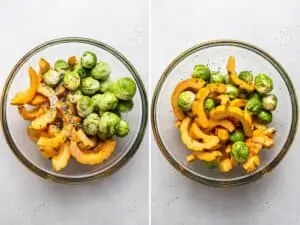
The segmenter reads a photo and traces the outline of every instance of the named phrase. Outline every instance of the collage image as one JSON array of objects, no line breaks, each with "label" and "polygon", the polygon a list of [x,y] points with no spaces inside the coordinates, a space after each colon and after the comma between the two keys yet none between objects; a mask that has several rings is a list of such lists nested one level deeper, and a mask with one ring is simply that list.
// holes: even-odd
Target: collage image
[{"label": "collage image", "polygon": [[300,2],[296,0],[275,0],[253,1],[192,0],[188,1],[172,0],[112,0],[60,1],[13,0],[0,2],[0,48],[3,52],[0,81],[1,97],[0,204],[0,225],[241,225],[300,225],[300,182],[298,178],[300,167],[298,152],[299,141],[298,124],[298,100],[300,45]]}]

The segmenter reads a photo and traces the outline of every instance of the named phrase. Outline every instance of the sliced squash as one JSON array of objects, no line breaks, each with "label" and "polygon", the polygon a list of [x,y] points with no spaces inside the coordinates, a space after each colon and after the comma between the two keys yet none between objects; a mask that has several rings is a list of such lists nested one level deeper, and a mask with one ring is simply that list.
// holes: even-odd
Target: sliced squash
[{"label": "sliced squash", "polygon": [[256,143],[261,144],[265,147],[267,148],[271,148],[274,144],[274,140],[271,138],[265,135],[261,136],[253,136],[251,139],[252,142]]},{"label": "sliced squash", "polygon": [[229,139],[229,134],[227,130],[223,128],[216,128],[216,129],[215,131],[217,136],[220,140],[221,141],[225,142],[226,141]]},{"label": "sliced squash", "polygon": [[19,114],[23,117],[24,120],[29,120],[31,121],[35,119],[44,113],[45,113],[46,109],[45,107],[39,107],[31,110],[27,110],[25,106],[21,105],[17,107],[18,109]]},{"label": "sliced squash", "polygon": [[189,130],[189,134],[192,138],[196,139],[200,139],[203,140],[204,143],[210,142],[212,138],[213,139],[217,137],[214,135],[209,135],[203,132],[195,122],[193,122]]},{"label": "sliced squash", "polygon": [[229,158],[225,158],[227,159],[224,159],[220,161],[219,162],[219,167],[220,171],[226,173],[232,170],[234,166],[234,165],[231,159]]},{"label": "sliced squash", "polygon": [[47,132],[49,136],[50,137],[54,137],[60,133],[61,131],[61,130],[57,125],[51,124],[50,125],[49,124],[47,128]]},{"label": "sliced squash", "polygon": [[200,152],[197,152],[193,154],[195,155],[197,159],[204,161],[211,162],[209,161],[214,161],[218,158],[222,156],[222,153],[219,151],[211,151],[209,152],[204,151]]},{"label": "sliced squash", "polygon": [[37,94],[32,100],[29,104],[33,106],[37,106],[42,105],[49,102],[49,99],[46,97],[40,94]]},{"label": "sliced squash", "polygon": [[66,103],[69,110],[72,115],[76,115],[76,105],[72,103],[67,101]]},{"label": "sliced squash", "polygon": [[53,96],[55,95],[55,91],[50,87],[43,83],[40,83],[37,90],[38,93],[48,98]]},{"label": "sliced squash", "polygon": [[238,78],[238,77],[235,70],[235,57],[231,56],[230,56],[228,60],[227,66],[227,70],[231,81],[232,81],[232,83],[239,87],[241,89],[243,89],[250,92],[251,91],[253,91],[255,89],[254,84],[249,84],[242,80]]},{"label": "sliced squash", "polygon": [[260,164],[260,160],[258,155],[252,155],[254,156],[250,156],[243,165],[243,167],[247,172],[251,172],[255,170]]},{"label": "sliced squash", "polygon": [[234,106],[240,108],[246,107],[244,106],[247,104],[247,100],[245,99],[236,99],[232,100],[229,104],[230,106]]},{"label": "sliced squash", "polygon": [[230,132],[233,132],[235,129],[235,127],[231,121],[224,119],[220,120],[210,119],[209,122],[209,127],[207,129],[203,130],[207,133],[219,126],[220,127],[222,127],[226,129]]},{"label": "sliced squash", "polygon": [[39,130],[45,130],[47,128],[48,124],[52,123],[56,119],[57,113],[57,109],[55,108],[49,108],[46,112],[32,121],[30,126],[32,129]]},{"label": "sliced squash", "polygon": [[90,138],[86,135],[82,129],[80,129],[77,131],[73,130],[73,132],[77,132],[75,134],[76,141],[80,147],[81,148],[86,149],[90,149],[94,147],[98,144],[98,140],[94,138]]},{"label": "sliced squash", "polygon": [[67,89],[62,85],[58,85],[55,89],[55,94],[57,97],[61,97],[67,94]]},{"label": "sliced squash", "polygon": [[230,103],[230,99],[228,95],[226,94],[220,94],[222,95],[218,95],[216,96],[216,100],[218,100],[219,101],[221,105],[226,105]]},{"label": "sliced squash", "polygon": [[98,164],[109,158],[111,156],[115,149],[116,144],[116,140],[108,139],[103,142],[99,142],[99,143],[95,148],[90,151],[85,151],[79,148],[76,142],[71,142],[70,149],[71,154],[79,163],[84,164],[93,165]]},{"label": "sliced squash", "polygon": [[51,67],[50,68],[50,63],[43,58],[40,59],[38,65],[39,63],[39,74],[43,74],[47,72]]},{"label": "sliced squash", "polygon": [[228,106],[220,105],[210,111],[210,117],[217,120],[222,119],[229,117],[235,118],[236,119],[240,121],[243,127],[244,132],[247,137],[251,137],[252,135],[252,119],[249,113],[245,111],[242,111],[240,108],[232,106]]},{"label": "sliced squash", "polygon": [[39,79],[36,72],[35,71],[32,67],[29,67],[28,74],[29,72],[30,83],[30,87],[26,90],[24,92],[20,92],[16,93],[15,97],[11,100],[11,104],[14,105],[22,105],[30,103],[35,96],[39,85]]},{"label": "sliced squash", "polygon": [[69,143],[63,143],[60,147],[58,152],[56,156],[52,157],[51,162],[52,160],[52,167],[57,171],[59,171],[63,169],[67,166],[69,161],[71,157],[71,155],[69,147]]},{"label": "sliced squash", "polygon": [[217,137],[213,138],[211,138],[209,142],[205,143],[202,143],[194,139],[189,136],[189,127],[191,123],[191,118],[187,117],[182,121],[182,122],[180,126],[180,130],[182,142],[187,146],[187,148],[193,151],[202,151],[206,149],[208,149],[208,150],[218,145],[219,144],[219,140]]},{"label": "sliced squash", "polygon": [[230,144],[226,146],[225,151],[228,155],[229,154],[231,153],[231,145]]},{"label": "sliced squash", "polygon": [[196,116],[198,117],[196,121],[199,126],[203,128],[208,128],[209,126],[209,121],[206,114],[204,107],[204,102],[208,95],[213,92],[220,93],[224,93],[226,90],[226,85],[221,83],[218,83],[214,84],[208,84],[206,87],[202,88],[198,91],[196,96],[198,104],[193,104],[192,110],[194,115],[198,115]]},{"label": "sliced squash", "polygon": [[176,118],[179,120],[183,120],[185,118],[185,114],[180,108],[177,103],[178,98],[181,92],[182,92],[186,90],[191,90],[195,92],[196,92],[205,85],[205,81],[198,79],[193,78],[189,78],[178,83],[174,90],[172,94],[171,101],[172,108]]},{"label": "sliced squash", "polygon": [[186,159],[187,162],[191,162],[197,159],[195,155],[193,154],[191,154],[187,156]]},{"label": "sliced squash", "polygon": [[76,56],[72,56],[68,58],[68,64],[72,67],[76,64],[77,60]]},{"label": "sliced squash", "polygon": [[250,139],[247,139],[246,144],[248,148],[252,154],[257,154],[259,153],[263,146],[263,144],[257,143],[253,141],[252,141],[251,137]]},{"label": "sliced squash", "polygon": [[43,131],[35,130],[29,127],[28,126],[26,130],[27,134],[27,135],[33,142],[37,143],[38,139],[41,137],[48,137],[48,136],[47,132]]}]

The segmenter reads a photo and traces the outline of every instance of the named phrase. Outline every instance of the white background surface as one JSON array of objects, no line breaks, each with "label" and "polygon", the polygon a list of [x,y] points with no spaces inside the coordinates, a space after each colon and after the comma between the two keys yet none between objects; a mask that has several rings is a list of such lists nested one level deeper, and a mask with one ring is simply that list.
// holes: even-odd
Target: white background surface
[{"label": "white background surface", "polygon": [[[7,225],[99,225],[143,225],[148,223],[148,134],[146,133],[144,142],[133,159],[119,171],[110,177],[84,184],[75,186],[50,183],[29,172],[13,155],[7,145],[1,132],[0,145],[0,225]],[[115,0],[103,1],[50,0],[46,1],[30,0],[14,0],[10,1],[0,1],[0,48],[2,53],[0,82],[2,90],[4,80],[17,60],[33,47],[47,40],[65,36],[81,36],[93,38],[108,43],[123,53],[133,64],[141,75],[147,87],[148,73],[148,4],[146,0],[133,0],[119,1]]]},{"label": "white background surface", "polygon": [[[153,0],[152,11],[152,89],[168,64],[179,54],[186,49],[197,43],[214,39],[232,38],[247,41],[261,47],[275,57],[283,66],[292,78],[295,87],[299,87],[300,83],[299,75],[300,71],[299,63],[300,57],[300,0],[212,0],[208,1],[196,0],[183,1],[179,0]],[[259,181],[246,186],[229,189],[220,189],[212,188],[199,184],[184,177],[169,165],[157,148],[153,140],[152,155],[152,219],[153,225],[275,225],[300,225],[300,186],[299,173],[300,169],[299,156],[299,132],[292,148],[281,164],[271,173]],[[299,88],[296,93],[299,95]]]}]

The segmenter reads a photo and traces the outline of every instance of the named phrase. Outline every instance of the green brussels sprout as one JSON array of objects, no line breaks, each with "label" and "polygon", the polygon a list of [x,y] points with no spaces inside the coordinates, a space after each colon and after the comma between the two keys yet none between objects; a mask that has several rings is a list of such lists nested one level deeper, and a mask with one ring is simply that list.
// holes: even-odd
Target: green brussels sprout
[{"label": "green brussels sprout", "polygon": [[60,82],[61,78],[61,74],[58,72],[52,69],[50,69],[44,74],[43,75],[43,79],[46,85],[51,86],[49,87],[53,87],[55,86]]},{"label": "green brussels sprout", "polygon": [[232,143],[243,141],[245,140],[245,136],[243,132],[244,131],[238,130],[236,130],[230,134],[229,139]]},{"label": "green brussels sprout", "polygon": [[91,70],[91,76],[95,79],[99,80],[104,81],[108,79],[111,72],[111,69],[108,63],[106,62],[98,62],[95,67]]},{"label": "green brussels sprout", "polygon": [[251,84],[253,81],[253,74],[249,71],[241,71],[238,76],[238,78],[242,80],[248,84]]},{"label": "green brussels sprout", "polygon": [[213,72],[211,75],[210,79],[210,83],[224,83],[225,81],[225,77],[219,73],[217,72]]},{"label": "green brussels sprout", "polygon": [[79,75],[75,72],[73,72],[67,71],[64,75],[63,79],[63,83],[64,87],[68,89],[69,90],[76,90],[80,85],[80,79]]},{"label": "green brussels sprout", "polygon": [[261,94],[266,94],[272,91],[273,89],[273,83],[272,79],[268,76],[264,74],[260,74],[255,77],[254,83],[256,91]]},{"label": "green brussels sprout", "polygon": [[81,63],[84,68],[90,69],[94,68],[97,62],[97,58],[96,56],[93,52],[87,51],[85,52],[84,52],[82,57],[81,58]]},{"label": "green brussels sprout", "polygon": [[226,92],[225,92],[229,97],[230,99],[234,99],[238,97],[240,92],[238,88],[231,84],[227,84],[226,87]]},{"label": "green brussels sprout", "polygon": [[69,91],[67,95],[67,101],[68,101],[74,104],[77,103],[78,100],[83,96],[81,90],[80,89],[73,91]]},{"label": "green brussels sprout", "polygon": [[108,138],[112,136],[117,132],[119,124],[121,119],[120,118],[117,114],[110,112],[104,112],[102,116],[100,118],[98,133],[98,136],[101,138]]},{"label": "green brussels sprout", "polygon": [[92,96],[91,99],[93,101],[94,107],[94,111],[99,112],[100,109],[98,104],[101,99],[103,98],[102,95],[103,94],[96,94]]},{"label": "green brussels sprout", "polygon": [[230,79],[229,75],[225,75],[224,78],[224,83],[227,84],[232,84]]},{"label": "green brussels sprout", "polygon": [[[123,77],[125,78],[121,78],[114,83],[110,84],[113,86],[110,86],[109,91],[113,92],[117,97],[118,99],[123,100],[128,100],[134,97],[134,96],[136,92],[136,85],[133,79],[128,77]],[[113,90],[110,90],[111,89]]]},{"label": "green brussels sprout", "polygon": [[249,95],[249,99],[256,98],[260,100],[261,100],[261,96],[256,92],[254,92]]},{"label": "green brussels sprout", "polygon": [[258,115],[262,108],[262,103],[260,99],[256,97],[253,97],[249,99],[245,107],[246,111],[247,111],[251,114],[254,115]]},{"label": "green brussels sprout", "polygon": [[211,76],[211,72],[208,66],[201,64],[197,64],[199,65],[195,65],[193,69],[192,76],[194,78],[196,78],[201,79],[205,81],[209,81]]},{"label": "green brussels sprout", "polygon": [[98,100],[97,105],[99,109],[99,110],[106,111],[114,110],[117,106],[118,104],[118,100],[116,96],[113,93],[107,92],[104,93],[99,95],[101,96],[96,100]]},{"label": "green brussels sprout", "polygon": [[129,126],[128,122],[124,120],[120,120],[119,124],[118,124],[116,132],[116,136],[120,137],[124,137],[128,135],[129,131]]},{"label": "green brussels sprout", "polygon": [[204,165],[209,169],[213,169],[217,167],[218,166],[218,162],[214,160],[215,161],[203,161]]},{"label": "green brussels sprout", "polygon": [[233,143],[231,150],[231,156],[235,161],[239,163],[244,163],[242,162],[246,161],[249,156],[250,152],[245,142],[240,141]]},{"label": "green brussels sprout", "polygon": [[58,59],[54,64],[54,69],[58,71],[62,71],[67,70],[69,69],[69,65],[66,61],[62,59]]},{"label": "green brussels sprout", "polygon": [[257,116],[258,123],[259,121],[260,123],[265,125],[271,123],[272,119],[272,113],[268,111],[264,110],[261,110],[259,114]]},{"label": "green brussels sprout", "polygon": [[84,132],[89,135],[97,135],[99,127],[100,119],[100,118],[96,113],[92,113],[88,115],[83,121],[82,127]]},{"label": "green brussels sprout", "polygon": [[215,103],[213,99],[209,97],[207,97],[204,102],[204,106],[205,110],[209,111],[213,109],[215,107]]},{"label": "green brussels sprout", "polygon": [[76,72],[80,77],[82,79],[88,76],[89,72],[88,69],[84,68],[80,62],[77,62],[74,66],[72,71]]},{"label": "green brussels sprout", "polygon": [[116,108],[116,111],[120,113],[126,113],[132,110],[132,109],[134,105],[134,103],[132,99],[128,100],[125,101],[121,100],[120,100]]},{"label": "green brussels sprout", "polygon": [[86,117],[93,112],[94,108],[94,105],[92,99],[87,96],[82,96],[82,97],[78,99],[76,106],[77,114],[82,117]]},{"label": "green brussels sprout", "polygon": [[97,80],[91,77],[87,77],[87,78],[82,79],[81,86],[81,91],[86,95],[92,95],[99,91],[100,87],[100,82]]},{"label": "green brussels sprout", "polygon": [[262,105],[265,110],[272,111],[276,109],[277,103],[277,97],[273,94],[268,94],[268,95],[262,98]]},{"label": "green brussels sprout", "polygon": [[183,91],[179,96],[177,102],[178,106],[184,111],[186,112],[191,110],[192,109],[192,105],[195,100],[195,94],[191,91]]},{"label": "green brussels sprout", "polygon": [[99,91],[103,93],[106,92],[112,92],[113,94],[114,90],[114,82],[107,80],[105,81],[104,81],[100,83],[100,87]]}]

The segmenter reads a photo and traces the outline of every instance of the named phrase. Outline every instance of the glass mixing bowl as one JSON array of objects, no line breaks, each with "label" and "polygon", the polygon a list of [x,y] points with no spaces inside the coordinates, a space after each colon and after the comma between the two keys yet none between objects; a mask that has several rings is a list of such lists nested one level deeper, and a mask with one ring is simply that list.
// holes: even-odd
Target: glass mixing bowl
[{"label": "glass mixing bowl", "polygon": [[[60,38],[43,43],[31,50],[18,61],[7,78],[2,95],[1,104],[1,119],[3,131],[8,144],[13,152],[22,163],[33,172],[41,177],[59,182],[63,182],[68,183],[85,181],[105,175],[111,174],[123,165],[134,155],[142,141],[147,123],[147,97],[143,83],[138,73],[131,63],[119,52],[108,45],[95,40],[84,38]],[[27,88],[29,84],[27,72],[30,65],[37,70],[38,66],[38,61],[42,56],[52,64],[59,58],[66,59],[73,55],[80,57],[84,51],[91,51],[95,53],[99,59],[108,62],[112,67],[111,79],[114,80],[125,76],[132,77],[135,81],[137,85],[137,91],[133,100],[135,104],[133,110],[123,117],[129,122],[131,130],[129,134],[124,138],[117,139],[117,146],[115,151],[111,157],[102,163],[94,166],[82,165],[72,160],[66,168],[59,172],[55,172],[52,168],[51,161],[42,157],[36,145],[26,136],[26,128],[28,124],[18,113],[17,107],[10,105],[10,101],[17,91],[21,91]]]},{"label": "glass mixing bowl", "polygon": [[[283,68],[272,56],[260,49],[247,43],[231,40],[217,40],[197,45],[185,51],[172,61],[161,77],[156,87],[152,101],[151,116],[152,127],[155,139],[159,148],[170,164],[183,174],[195,180],[208,185],[217,186],[231,186],[243,184],[256,180],[266,173],[272,170],[283,158],[288,151],[293,141],[296,131],[298,119],[298,108],[296,96],[292,82]],[[243,169],[238,167],[228,173],[221,173],[218,169],[212,170],[205,167],[200,161],[191,163],[186,163],[186,156],[191,152],[181,142],[180,134],[178,130],[174,125],[175,118],[173,114],[170,101],[172,92],[178,82],[191,76],[191,72],[195,64],[206,64],[214,70],[226,73],[226,64],[229,56],[236,56],[236,61],[237,71],[242,70],[251,70],[255,75],[259,72],[269,74],[273,80],[274,84],[274,88],[273,93],[277,94],[278,100],[277,110],[273,114],[273,120],[272,124],[277,130],[274,147],[270,150],[260,151],[261,164],[258,169],[250,173],[245,173]]]}]

